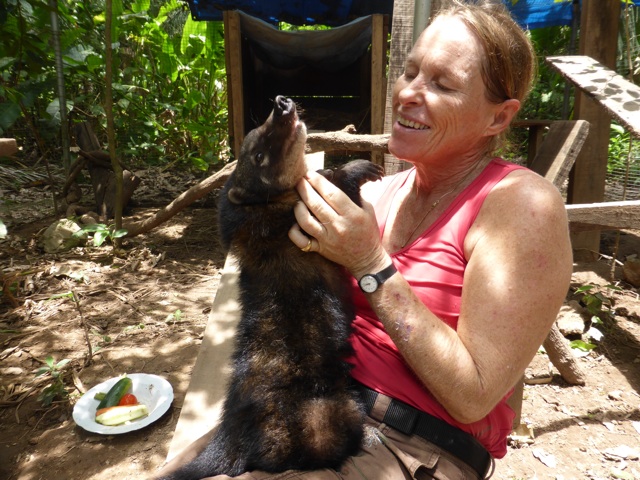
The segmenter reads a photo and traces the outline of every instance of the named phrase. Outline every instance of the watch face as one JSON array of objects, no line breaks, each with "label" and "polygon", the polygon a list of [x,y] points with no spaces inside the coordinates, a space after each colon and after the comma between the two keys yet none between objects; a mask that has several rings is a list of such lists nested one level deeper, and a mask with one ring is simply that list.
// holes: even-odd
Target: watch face
[{"label": "watch face", "polygon": [[362,290],[367,293],[372,293],[376,291],[378,286],[377,280],[371,275],[366,275],[361,278],[359,283]]}]

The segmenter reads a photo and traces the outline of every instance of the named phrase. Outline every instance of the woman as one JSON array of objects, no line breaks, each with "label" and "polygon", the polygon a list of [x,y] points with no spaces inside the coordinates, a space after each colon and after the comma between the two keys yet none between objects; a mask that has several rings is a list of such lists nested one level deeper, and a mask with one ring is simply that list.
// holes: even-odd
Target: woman
[{"label": "woman", "polygon": [[364,194],[375,206],[358,209],[330,184],[312,172],[298,187],[303,201],[296,209],[297,226],[289,234],[298,247],[315,251],[346,267],[356,280],[394,265],[399,270],[383,283],[376,282],[362,294],[353,283],[358,314],[353,339],[355,349],[353,377],[370,389],[408,404],[474,436],[495,459],[504,456],[513,413],[506,404],[507,394],[523,373],[545,337],[566,294],[573,267],[564,203],[558,191],[538,175],[490,157],[498,137],[505,132],[529,91],[535,62],[529,41],[501,6],[455,6],[439,15],[416,42],[393,92],[393,128],[388,149],[398,158],[413,163],[413,168],[379,183],[365,185]]},{"label": "woman", "polygon": [[[412,169],[363,187],[364,207],[360,208],[324,178],[312,172],[297,186],[302,200],[295,209],[298,224],[290,230],[290,238],[303,251],[315,251],[346,267],[352,275],[357,315],[354,324],[352,374],[367,403],[368,438],[360,454],[349,459],[339,472],[287,472],[276,476],[254,471],[239,478],[377,479],[428,478],[483,478],[490,468],[491,459],[504,457],[513,415],[505,400],[543,341],[567,292],[572,266],[566,214],[560,193],[539,175],[490,156],[500,136],[505,132],[529,92],[534,71],[534,55],[528,39],[501,5],[479,4],[457,4],[438,15],[417,41],[393,90],[393,129],[389,143],[391,154],[414,165]],[[178,462],[187,461],[196,450],[190,450]]]}]

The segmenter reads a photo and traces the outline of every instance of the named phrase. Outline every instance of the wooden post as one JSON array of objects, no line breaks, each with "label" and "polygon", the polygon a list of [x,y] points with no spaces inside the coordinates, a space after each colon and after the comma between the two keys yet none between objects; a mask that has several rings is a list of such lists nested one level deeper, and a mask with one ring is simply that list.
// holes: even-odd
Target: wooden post
[{"label": "wooden post", "polygon": [[[386,58],[387,28],[385,28],[385,19],[384,15],[378,14],[373,14],[372,19],[371,63],[371,134],[382,134],[384,130],[384,116],[386,93],[386,80],[385,76],[386,62]],[[377,151],[371,153],[371,158],[374,163],[381,165],[383,164],[384,157],[381,152]]]},{"label": "wooden post", "polygon": [[[384,132],[390,133],[392,126],[392,95],[395,82],[402,73],[404,69],[406,59],[413,45],[413,28],[414,0],[399,0],[394,2],[392,33],[387,84],[387,93],[386,98]],[[403,170],[405,162],[400,161],[390,154],[385,154],[384,163],[386,174],[392,174]]]},{"label": "wooden post", "polygon": [[[574,118],[588,121],[591,125],[590,133],[572,171],[567,197],[567,203],[592,203],[601,202],[604,198],[604,192],[610,131],[610,117],[604,108],[598,103],[577,89],[575,97]],[[579,54],[591,57],[610,68],[615,69],[615,64],[621,2],[617,0],[583,0],[582,5]],[[577,259],[593,259],[599,250],[600,231],[572,233],[572,243]]]},{"label": "wooden post", "polygon": [[226,71],[227,71],[228,107],[228,115],[229,119],[228,123],[230,142],[230,146],[235,159],[239,154],[241,145],[245,135],[244,128],[244,109],[243,86],[242,55],[241,29],[239,12],[225,10],[223,13]]}]

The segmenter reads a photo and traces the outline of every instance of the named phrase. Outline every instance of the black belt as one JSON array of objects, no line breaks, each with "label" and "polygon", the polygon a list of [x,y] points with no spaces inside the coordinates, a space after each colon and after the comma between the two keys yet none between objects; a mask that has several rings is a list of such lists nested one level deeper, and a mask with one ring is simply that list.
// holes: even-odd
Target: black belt
[{"label": "black belt", "polygon": [[[491,462],[491,456],[483,446],[471,435],[451,425],[444,421],[432,416],[396,399],[392,399],[383,419],[375,419],[407,435],[415,434],[430,442],[460,459],[478,473],[480,478],[484,478]],[[379,393],[357,382],[356,387],[360,390],[366,409],[366,413],[370,415]]]}]

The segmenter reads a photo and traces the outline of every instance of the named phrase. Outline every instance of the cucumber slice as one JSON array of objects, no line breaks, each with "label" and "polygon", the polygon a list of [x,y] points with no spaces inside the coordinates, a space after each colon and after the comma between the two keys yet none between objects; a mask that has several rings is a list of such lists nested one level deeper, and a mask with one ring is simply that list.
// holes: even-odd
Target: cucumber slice
[{"label": "cucumber slice", "polygon": [[127,422],[133,420],[147,416],[149,413],[147,406],[143,404],[137,404],[139,405],[127,406],[117,406],[108,408],[107,410],[96,417],[96,422],[108,426],[116,426]]}]

